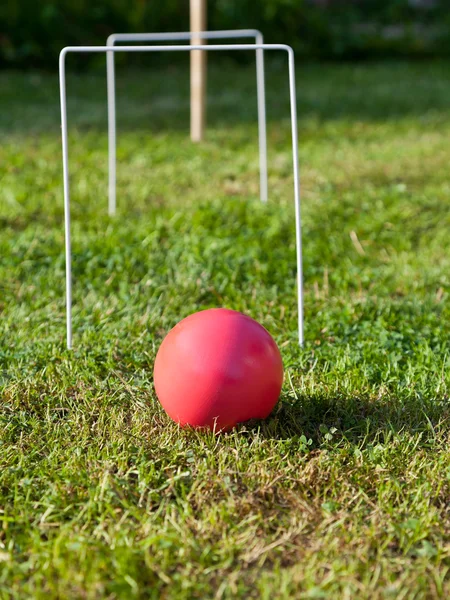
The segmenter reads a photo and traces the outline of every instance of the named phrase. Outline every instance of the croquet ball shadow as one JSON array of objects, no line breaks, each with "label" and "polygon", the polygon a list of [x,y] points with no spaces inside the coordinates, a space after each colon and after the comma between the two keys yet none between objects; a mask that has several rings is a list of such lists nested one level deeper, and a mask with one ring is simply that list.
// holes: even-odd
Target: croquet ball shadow
[{"label": "croquet ball shadow", "polygon": [[223,308],[200,311],[189,316],[175,326],[164,339],[157,353],[154,368],[154,382],[156,393],[164,409],[171,418],[182,426],[205,427],[216,431],[229,430],[239,423],[254,419],[264,419],[270,414],[280,395],[283,379],[283,368],[281,354],[274,340],[265,328],[251,318],[239,312]]}]

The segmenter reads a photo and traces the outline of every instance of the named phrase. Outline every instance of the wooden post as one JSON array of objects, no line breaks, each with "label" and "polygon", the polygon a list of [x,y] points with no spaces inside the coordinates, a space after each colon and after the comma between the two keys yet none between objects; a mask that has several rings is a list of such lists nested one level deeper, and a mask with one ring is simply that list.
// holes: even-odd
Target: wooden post
[{"label": "wooden post", "polygon": [[[198,51],[191,51],[190,57],[191,116],[191,138],[193,142],[198,142],[202,140],[204,135],[205,121],[206,68],[206,52]],[[190,0],[190,28],[192,33],[195,33],[206,30],[206,0]],[[199,37],[194,35],[191,40],[191,44],[195,45],[207,43]]]}]

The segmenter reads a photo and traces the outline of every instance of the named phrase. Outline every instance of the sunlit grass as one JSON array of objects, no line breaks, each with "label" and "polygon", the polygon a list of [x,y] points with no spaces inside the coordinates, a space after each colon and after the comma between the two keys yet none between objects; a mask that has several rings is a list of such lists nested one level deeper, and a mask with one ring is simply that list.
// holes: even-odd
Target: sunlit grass
[{"label": "sunlit grass", "polygon": [[[70,145],[73,203],[74,352],[65,351],[63,217],[57,78],[46,74],[0,74],[0,389],[0,598],[99,598],[166,597],[183,598],[446,598],[450,594],[449,445],[449,243],[450,83],[447,63],[298,67],[298,87],[304,229],[306,346],[300,351],[296,337],[295,257],[289,115],[283,63],[268,63],[269,204],[259,203],[255,83],[253,67],[211,66],[208,136],[201,146],[189,143],[186,73],[181,67],[159,72],[118,69],[118,216],[107,217],[107,156],[105,80],[101,72],[69,77]],[[269,329],[281,347],[286,373],[281,401],[267,422],[248,424],[225,436],[180,430],[163,414],[152,387],[152,365],[159,344],[170,327],[192,311],[225,305],[252,315]]]}]

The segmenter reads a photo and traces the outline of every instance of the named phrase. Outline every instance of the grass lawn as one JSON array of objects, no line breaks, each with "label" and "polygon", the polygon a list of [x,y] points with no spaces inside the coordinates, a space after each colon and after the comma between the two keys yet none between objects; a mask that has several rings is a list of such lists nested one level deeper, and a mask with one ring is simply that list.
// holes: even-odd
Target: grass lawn
[{"label": "grass lawn", "polygon": [[[68,82],[73,205],[74,352],[65,350],[63,216],[58,84],[54,74],[0,72],[0,598],[202,598],[421,599],[450,597],[449,298],[450,274],[450,63],[297,66],[303,199],[306,341],[303,351],[297,346],[292,167],[285,61],[273,61],[267,67],[270,200],[266,207],[258,201],[258,162],[254,66],[233,67],[210,57],[209,135],[201,146],[188,141],[187,57],[168,70],[118,66],[118,217],[107,217],[107,150],[104,70],[70,75]],[[285,381],[281,399],[271,418],[220,436],[178,428],[163,412],[152,389],[152,366],[160,342],[171,327],[191,312],[219,305],[241,310],[260,321],[275,336],[284,357]]]}]

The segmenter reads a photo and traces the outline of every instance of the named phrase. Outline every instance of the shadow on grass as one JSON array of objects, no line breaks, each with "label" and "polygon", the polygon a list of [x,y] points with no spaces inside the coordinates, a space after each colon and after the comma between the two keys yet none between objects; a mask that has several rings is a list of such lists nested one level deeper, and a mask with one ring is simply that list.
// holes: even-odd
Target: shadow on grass
[{"label": "shadow on grass", "polygon": [[252,432],[258,431],[266,439],[293,439],[303,437],[315,448],[327,441],[334,445],[343,439],[357,445],[369,443],[381,443],[390,436],[401,433],[420,434],[425,438],[433,438],[450,418],[450,410],[448,403],[434,399],[413,398],[401,401],[397,399],[379,400],[367,397],[314,395],[307,397],[301,397],[293,405],[290,398],[282,398],[272,414],[266,421],[250,422],[244,427]]}]

